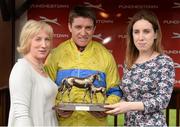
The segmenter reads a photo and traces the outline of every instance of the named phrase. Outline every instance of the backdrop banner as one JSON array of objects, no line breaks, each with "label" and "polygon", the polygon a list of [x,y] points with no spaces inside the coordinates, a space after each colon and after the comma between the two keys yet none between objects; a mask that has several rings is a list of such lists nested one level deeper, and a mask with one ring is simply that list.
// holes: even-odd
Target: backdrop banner
[{"label": "backdrop banner", "polygon": [[54,36],[54,48],[60,43],[70,38],[70,33],[68,29],[68,15],[69,11],[73,6],[77,4],[81,4],[85,6],[92,7],[96,11],[97,17],[97,25],[95,33],[93,37],[94,40],[98,41],[107,47],[113,54],[118,65],[119,69],[120,76],[122,76],[122,68],[124,57],[126,45],[126,31],[128,22],[134,14],[141,9],[147,9],[151,10],[156,13],[159,19],[162,28],[163,38],[162,42],[165,50],[165,53],[169,55],[173,59],[175,63],[176,75],[176,87],[180,87],[180,0],[165,0],[167,1],[161,0],[103,0],[105,1],[97,0],[94,1],[90,0],[57,0],[36,0],[32,5],[28,11],[27,14],[28,19],[32,19],[41,20],[45,21],[52,25],[55,33]]}]

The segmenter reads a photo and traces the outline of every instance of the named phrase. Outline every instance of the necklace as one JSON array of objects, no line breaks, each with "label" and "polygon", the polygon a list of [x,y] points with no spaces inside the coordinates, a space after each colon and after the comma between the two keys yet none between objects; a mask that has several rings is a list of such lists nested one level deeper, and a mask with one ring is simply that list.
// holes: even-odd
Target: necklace
[{"label": "necklace", "polygon": [[25,58],[33,67],[35,70],[42,74],[45,74],[45,72],[43,64],[39,64],[32,61],[27,58]]},{"label": "necklace", "polygon": [[45,72],[44,69],[43,65],[32,65],[36,67],[34,68],[37,68],[37,71],[38,69],[40,73],[44,73]]}]

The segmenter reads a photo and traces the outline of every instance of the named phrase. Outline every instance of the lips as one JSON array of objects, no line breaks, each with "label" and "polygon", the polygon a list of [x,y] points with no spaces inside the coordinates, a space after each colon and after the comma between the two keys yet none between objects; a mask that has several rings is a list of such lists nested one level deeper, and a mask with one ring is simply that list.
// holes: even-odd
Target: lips
[{"label": "lips", "polygon": [[78,39],[80,42],[86,42],[88,39],[88,37],[82,37]]},{"label": "lips", "polygon": [[88,40],[86,39],[79,39],[80,42],[86,42]]},{"label": "lips", "polygon": [[43,54],[47,53],[47,50],[39,50],[40,53]]},{"label": "lips", "polygon": [[139,43],[137,44],[141,47],[145,47],[146,43]]}]

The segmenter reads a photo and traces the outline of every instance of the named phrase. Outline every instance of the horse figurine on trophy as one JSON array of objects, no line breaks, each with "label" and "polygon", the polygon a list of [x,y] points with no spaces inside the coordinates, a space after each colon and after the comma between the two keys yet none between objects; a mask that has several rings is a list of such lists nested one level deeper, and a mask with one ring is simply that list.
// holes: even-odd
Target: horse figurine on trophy
[{"label": "horse figurine on trophy", "polygon": [[[85,90],[85,92],[83,98],[83,103],[85,100],[85,98],[87,94],[87,91],[91,92],[90,93],[90,99],[92,104],[92,102],[93,96],[96,95],[97,92],[101,92],[103,94],[104,98],[106,98],[106,88],[104,87],[98,87],[94,86],[93,82],[96,80],[100,80],[100,78],[99,73],[95,73],[97,74],[93,74],[84,78],[72,77],[74,76],[65,78],[62,81],[62,83],[59,89],[58,88],[59,93],[60,91],[62,95],[61,101],[62,101],[63,95],[65,92],[66,91],[68,91],[68,97],[70,102],[70,93],[73,86],[80,88],[86,89]],[[104,100],[105,103],[105,99]]]}]

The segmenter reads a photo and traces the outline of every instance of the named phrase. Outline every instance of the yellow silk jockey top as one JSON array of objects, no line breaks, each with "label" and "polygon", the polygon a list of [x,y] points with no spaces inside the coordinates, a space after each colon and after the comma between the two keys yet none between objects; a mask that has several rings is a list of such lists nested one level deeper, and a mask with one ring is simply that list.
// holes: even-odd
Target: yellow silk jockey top
[{"label": "yellow silk jockey top", "polygon": [[[120,81],[117,66],[115,61],[112,55],[102,44],[95,41],[91,41],[86,47],[83,52],[78,51],[76,44],[70,39],[62,43],[51,52],[48,57],[45,64],[45,69],[48,73],[52,80],[54,80],[58,86],[61,86],[62,80],[65,78],[73,76],[80,78],[83,78],[98,72],[100,76],[100,80],[96,80],[93,84],[97,87],[106,87],[106,91],[107,97],[105,103],[115,103],[119,101],[122,93],[118,86]],[[92,115],[88,112],[84,111],[74,111],[70,117],[66,118],[59,118],[59,124],[63,126],[69,125],[72,126],[106,126],[107,122],[106,117],[101,118],[97,118]],[[70,102],[81,102],[83,101],[84,89],[75,87],[72,87],[70,94]],[[59,93],[56,98],[56,104],[61,103],[60,98],[64,102],[69,102],[68,94],[65,92],[63,96]],[[104,97],[101,93],[97,93],[97,95],[93,97],[93,103],[103,103]],[[89,103],[90,101],[90,97],[88,94],[84,100]]]}]

